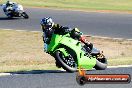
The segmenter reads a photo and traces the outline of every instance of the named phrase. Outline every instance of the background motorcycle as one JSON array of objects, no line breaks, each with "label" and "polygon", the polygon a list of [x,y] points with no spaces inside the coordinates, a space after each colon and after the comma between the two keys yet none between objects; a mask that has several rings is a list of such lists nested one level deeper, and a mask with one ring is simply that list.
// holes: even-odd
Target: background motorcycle
[{"label": "background motorcycle", "polygon": [[24,17],[26,19],[30,18],[29,17],[25,11],[23,10],[23,6],[22,5],[18,5],[14,7],[9,6],[11,7],[7,7],[5,6],[7,5],[3,4],[1,5],[4,12],[8,18],[19,17]]}]

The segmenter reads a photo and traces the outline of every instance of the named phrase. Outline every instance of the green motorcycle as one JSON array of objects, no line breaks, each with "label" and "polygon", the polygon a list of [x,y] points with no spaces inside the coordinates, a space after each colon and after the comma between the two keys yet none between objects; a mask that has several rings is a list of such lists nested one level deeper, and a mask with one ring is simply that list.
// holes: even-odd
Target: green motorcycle
[{"label": "green motorcycle", "polygon": [[89,48],[84,45],[79,41],[72,38],[71,38],[69,33],[68,33],[64,35],[54,34],[53,34],[50,40],[50,43],[46,46],[45,50],[47,54],[48,53],[54,57],[56,61],[56,63],[58,67],[62,67],[64,69],[68,72],[73,72],[77,71],[78,67],[85,68],[83,69],[92,70],[90,69],[95,68],[97,70],[103,70],[107,68],[107,60],[103,54],[101,53],[100,52],[100,51],[95,48],[93,48],[92,52],[89,52]]}]

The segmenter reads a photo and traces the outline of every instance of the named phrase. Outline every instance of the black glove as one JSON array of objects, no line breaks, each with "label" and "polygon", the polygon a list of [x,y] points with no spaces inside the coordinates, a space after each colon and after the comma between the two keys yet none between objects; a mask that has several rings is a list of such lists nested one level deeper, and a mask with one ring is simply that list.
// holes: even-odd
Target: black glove
[{"label": "black glove", "polygon": [[62,31],[61,30],[62,34],[64,34],[69,33],[71,29],[69,27],[65,27],[61,26],[60,28]]},{"label": "black glove", "polygon": [[84,44],[92,50],[93,46],[93,44],[91,43],[86,43]]}]

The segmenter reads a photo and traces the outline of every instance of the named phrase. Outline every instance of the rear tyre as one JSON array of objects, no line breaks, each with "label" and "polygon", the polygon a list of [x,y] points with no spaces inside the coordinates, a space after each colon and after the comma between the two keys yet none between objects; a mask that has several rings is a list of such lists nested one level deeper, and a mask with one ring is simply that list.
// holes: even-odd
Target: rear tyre
[{"label": "rear tyre", "polygon": [[67,57],[64,56],[63,52],[62,52],[58,50],[58,51],[55,52],[55,58],[58,63],[60,63],[61,67],[64,69],[68,72],[73,72],[77,71],[77,66],[74,59],[72,55],[68,54],[70,55]]},{"label": "rear tyre", "polygon": [[10,20],[11,18],[12,20],[13,16],[12,14],[8,14],[7,16]]},{"label": "rear tyre", "polygon": [[22,15],[25,19],[28,19],[29,17],[26,12],[23,12]]},{"label": "rear tyre", "polygon": [[12,16],[8,16],[8,19],[12,19],[14,17]]}]

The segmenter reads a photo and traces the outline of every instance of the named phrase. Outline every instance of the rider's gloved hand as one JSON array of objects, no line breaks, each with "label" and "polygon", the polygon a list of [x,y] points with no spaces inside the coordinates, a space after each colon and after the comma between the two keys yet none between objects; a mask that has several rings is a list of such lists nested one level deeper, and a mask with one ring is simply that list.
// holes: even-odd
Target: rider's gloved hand
[{"label": "rider's gloved hand", "polygon": [[62,34],[65,34],[70,32],[70,28],[68,27],[61,26]]}]

